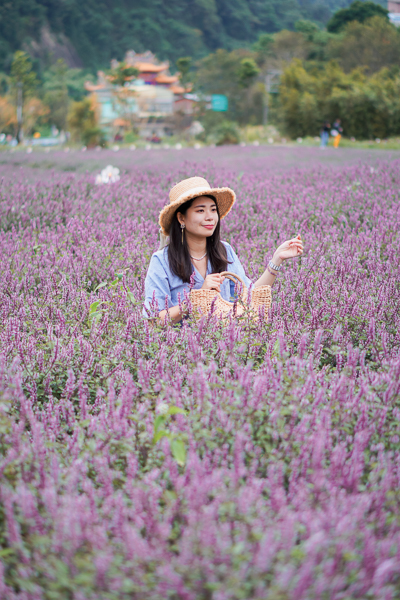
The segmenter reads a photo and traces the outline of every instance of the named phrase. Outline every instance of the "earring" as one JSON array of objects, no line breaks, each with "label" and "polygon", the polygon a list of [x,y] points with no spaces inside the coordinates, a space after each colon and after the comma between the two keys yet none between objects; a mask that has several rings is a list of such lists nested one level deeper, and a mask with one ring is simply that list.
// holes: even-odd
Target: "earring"
[{"label": "earring", "polygon": [[182,239],[182,246],[183,244],[184,234],[185,224],[181,223]]}]

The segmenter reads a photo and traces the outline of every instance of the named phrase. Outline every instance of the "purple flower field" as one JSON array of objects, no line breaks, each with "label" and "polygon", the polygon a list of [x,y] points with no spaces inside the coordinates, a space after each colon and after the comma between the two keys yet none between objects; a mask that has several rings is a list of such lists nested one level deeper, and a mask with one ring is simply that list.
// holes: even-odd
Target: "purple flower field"
[{"label": "purple flower field", "polygon": [[[71,149],[67,152],[59,150],[52,150],[48,153],[41,150],[35,150],[29,154],[25,151],[0,151],[0,177],[7,179],[23,178],[32,181],[48,180],[61,171],[82,174],[89,172],[98,172],[108,164],[118,167],[123,172],[134,175],[139,171],[176,171],[187,159],[191,163],[209,163],[213,166],[235,171],[240,174],[243,170],[265,175],[286,172],[290,169],[317,167],[342,168],[346,166],[356,166],[362,163],[375,167],[379,162],[398,159],[399,152],[382,149],[378,151],[372,150],[341,148],[339,152],[330,146],[323,151],[318,147],[261,145],[242,148],[235,146],[193,148],[171,149],[154,146],[150,151],[140,150],[131,151],[126,149],[115,152],[109,149],[83,151],[76,149]],[[31,168],[21,170],[21,166]]]},{"label": "purple flower field", "polygon": [[[202,154],[200,162],[164,162],[150,173],[150,160],[122,174],[119,183],[94,186],[94,175],[63,172],[61,162],[47,179],[44,169],[2,161],[0,199],[0,598],[15,600],[385,600],[400,598],[400,159],[384,157],[336,162],[333,169],[325,157],[292,165],[261,169],[261,159],[236,149],[231,164],[218,148],[212,157]],[[300,232],[306,245],[303,258],[287,262],[274,288],[269,323],[241,320],[220,324],[211,318],[177,327],[151,326],[141,318],[144,278],[151,255],[158,247],[157,217],[174,182],[191,175],[205,176],[211,184],[232,186],[239,201],[222,225],[223,238],[232,244],[250,277],[256,280],[277,244]]]}]

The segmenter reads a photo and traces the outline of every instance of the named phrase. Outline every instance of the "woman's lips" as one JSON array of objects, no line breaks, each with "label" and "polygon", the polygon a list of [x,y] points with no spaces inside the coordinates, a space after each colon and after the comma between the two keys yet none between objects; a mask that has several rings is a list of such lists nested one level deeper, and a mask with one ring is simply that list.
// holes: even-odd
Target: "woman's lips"
[{"label": "woman's lips", "polygon": [[214,229],[214,225],[204,225],[205,228],[210,229],[208,230]]}]

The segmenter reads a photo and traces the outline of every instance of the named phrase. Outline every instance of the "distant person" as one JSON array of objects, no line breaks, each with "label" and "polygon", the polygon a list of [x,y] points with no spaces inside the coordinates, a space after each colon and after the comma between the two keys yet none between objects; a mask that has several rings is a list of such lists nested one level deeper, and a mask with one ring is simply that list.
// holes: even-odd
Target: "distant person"
[{"label": "distant person", "polygon": [[327,145],[329,140],[329,136],[331,127],[329,122],[325,120],[320,133],[321,141],[320,147],[324,149]]},{"label": "distant person", "polygon": [[341,125],[341,121],[340,119],[336,119],[332,127],[331,134],[334,138],[333,143],[334,148],[338,148],[343,131],[343,129]]}]

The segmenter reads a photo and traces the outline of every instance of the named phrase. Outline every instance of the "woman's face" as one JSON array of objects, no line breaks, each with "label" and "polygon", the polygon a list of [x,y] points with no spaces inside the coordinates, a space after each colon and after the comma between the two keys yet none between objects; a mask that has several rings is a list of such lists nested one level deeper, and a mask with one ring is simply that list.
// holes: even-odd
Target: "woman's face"
[{"label": "woman's face", "polygon": [[184,215],[178,212],[177,217],[180,224],[185,224],[186,232],[197,237],[208,237],[212,236],[219,219],[216,204],[214,200],[206,196],[200,196],[195,199]]}]

